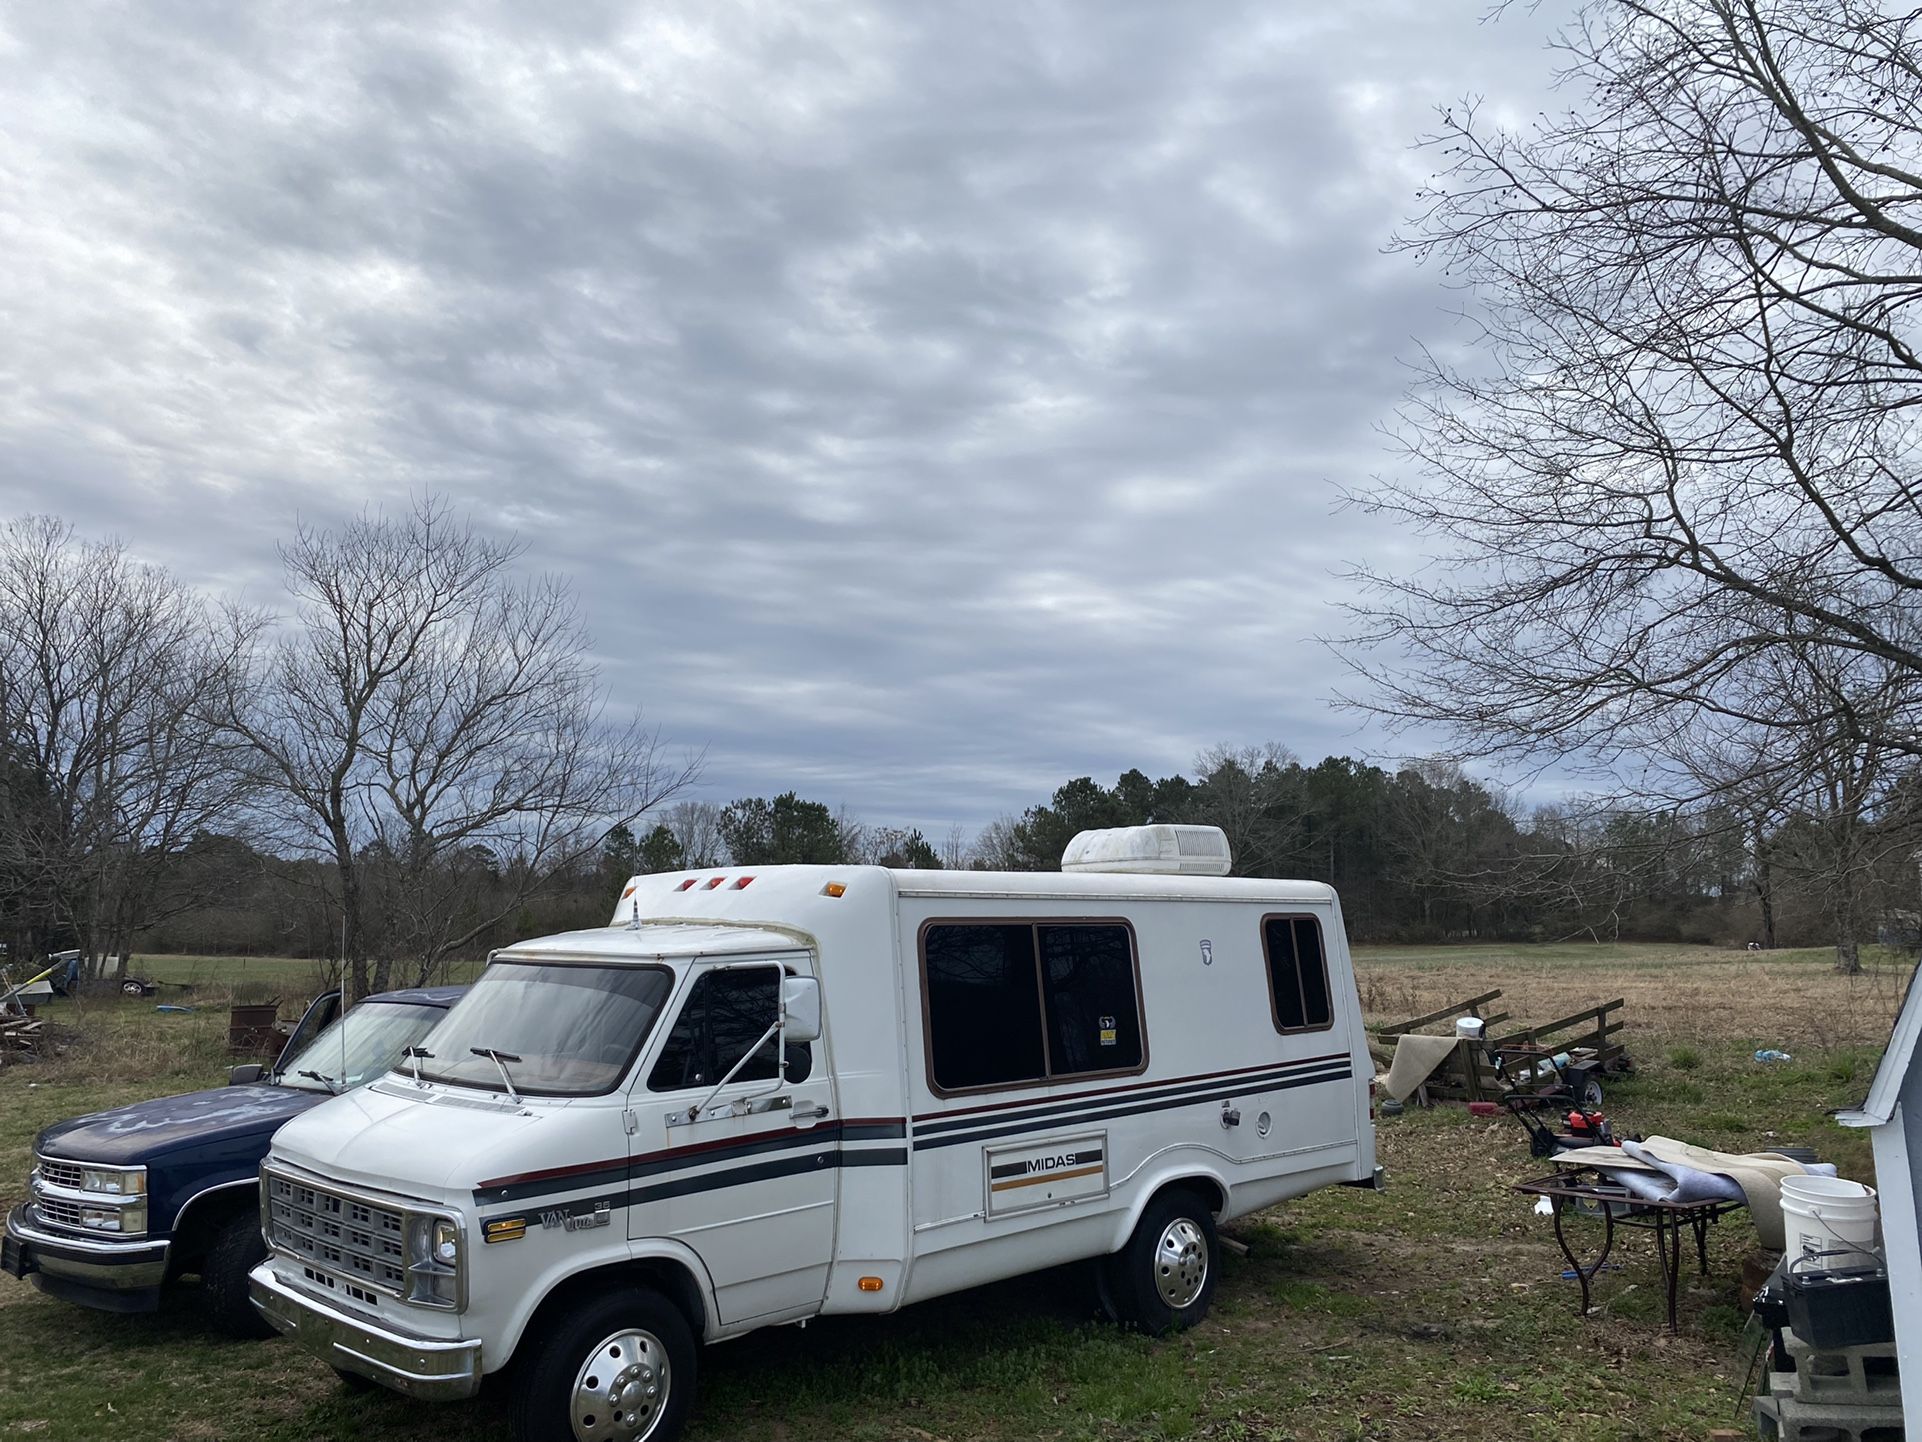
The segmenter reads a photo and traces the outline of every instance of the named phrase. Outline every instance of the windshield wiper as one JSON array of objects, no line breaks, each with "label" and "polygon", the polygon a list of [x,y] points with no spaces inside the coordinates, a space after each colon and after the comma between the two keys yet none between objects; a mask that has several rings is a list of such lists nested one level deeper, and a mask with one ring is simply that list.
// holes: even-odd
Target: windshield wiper
[{"label": "windshield wiper", "polygon": [[410,1063],[413,1081],[417,1087],[423,1085],[418,1063],[422,1059],[434,1060],[434,1053],[418,1045],[405,1048],[402,1054]]},{"label": "windshield wiper", "polygon": [[519,1064],[523,1059],[518,1055],[484,1047],[471,1047],[470,1052],[475,1055],[492,1060],[498,1069],[511,1102],[516,1106],[521,1105],[521,1098],[516,1089],[507,1066],[508,1061]]},{"label": "windshield wiper", "polygon": [[341,1089],[333,1079],[316,1070],[306,1069],[296,1073],[302,1077],[311,1078],[320,1082],[327,1088],[331,1095],[341,1095]]}]

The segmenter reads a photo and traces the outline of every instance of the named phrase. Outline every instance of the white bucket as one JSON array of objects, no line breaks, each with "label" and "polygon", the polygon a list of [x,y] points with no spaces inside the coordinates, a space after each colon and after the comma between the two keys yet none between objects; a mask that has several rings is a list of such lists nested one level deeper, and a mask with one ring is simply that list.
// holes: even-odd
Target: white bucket
[{"label": "white bucket", "polygon": [[1812,1266],[1822,1270],[1880,1265],[1881,1257],[1877,1234],[1878,1209],[1874,1189],[1846,1179],[1807,1175],[1785,1177],[1780,1184],[1780,1202],[1785,1228],[1785,1256],[1792,1262],[1801,1257],[1825,1252],[1842,1254],[1826,1256]]}]

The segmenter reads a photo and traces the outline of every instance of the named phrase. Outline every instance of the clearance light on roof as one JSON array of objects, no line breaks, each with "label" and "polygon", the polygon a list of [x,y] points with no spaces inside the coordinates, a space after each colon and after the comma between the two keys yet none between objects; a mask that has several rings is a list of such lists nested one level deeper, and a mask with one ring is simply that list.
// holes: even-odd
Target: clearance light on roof
[{"label": "clearance light on roof", "polygon": [[721,886],[725,881],[726,877],[716,877],[709,880],[703,889],[706,890],[712,890]]},{"label": "clearance light on roof", "polygon": [[822,894],[829,897],[838,898],[843,896],[847,889],[844,883],[830,882],[823,887]]},{"label": "clearance light on roof", "polygon": [[733,884],[730,889],[738,890],[746,888],[755,878],[750,875],[738,878]]},{"label": "clearance light on roof", "polygon": [[685,892],[696,885],[698,878],[690,878],[680,883],[676,890],[680,892]]}]

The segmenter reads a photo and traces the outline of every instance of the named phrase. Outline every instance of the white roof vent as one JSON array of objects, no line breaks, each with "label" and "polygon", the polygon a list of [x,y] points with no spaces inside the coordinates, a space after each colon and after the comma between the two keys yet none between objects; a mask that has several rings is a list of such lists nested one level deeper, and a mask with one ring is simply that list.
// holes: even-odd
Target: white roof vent
[{"label": "white roof vent", "polygon": [[1230,845],[1221,829],[1212,826],[1157,824],[1132,827],[1080,831],[1065,848],[1061,863],[1062,872],[1179,875],[1222,877],[1230,873],[1232,860]]}]

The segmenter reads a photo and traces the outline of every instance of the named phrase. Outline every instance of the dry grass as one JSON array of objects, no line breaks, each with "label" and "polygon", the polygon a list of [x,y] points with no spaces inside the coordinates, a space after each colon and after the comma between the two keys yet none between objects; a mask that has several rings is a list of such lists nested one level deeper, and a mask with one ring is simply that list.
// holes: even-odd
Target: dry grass
[{"label": "dry grass", "polygon": [[1355,961],[1364,1012],[1372,1023],[1401,1021],[1496,987],[1504,991],[1499,1006],[1512,1013],[1516,1025],[1550,1020],[1619,996],[1624,1000],[1630,1050],[1645,1050],[1648,1036],[1699,1044],[1744,1041],[1795,1051],[1883,1045],[1900,1004],[1911,968],[1887,953],[1865,948],[1863,974],[1851,977],[1836,974],[1826,949],[1748,953],[1701,946],[1567,946],[1548,947],[1440,948],[1355,948]]}]

